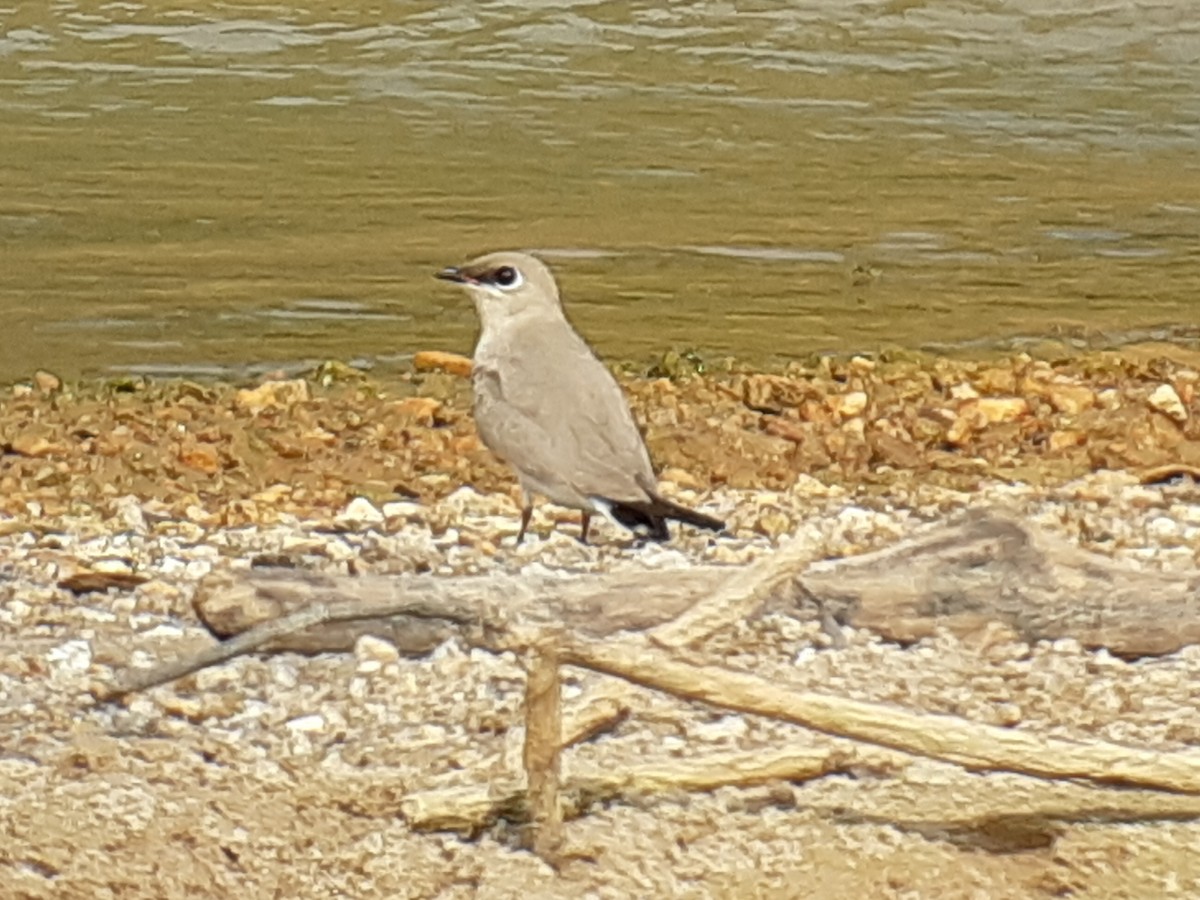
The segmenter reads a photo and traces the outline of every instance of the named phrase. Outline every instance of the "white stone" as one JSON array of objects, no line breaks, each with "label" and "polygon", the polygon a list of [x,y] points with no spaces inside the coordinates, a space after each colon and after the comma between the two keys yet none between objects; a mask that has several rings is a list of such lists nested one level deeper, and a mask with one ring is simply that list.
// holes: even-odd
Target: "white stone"
[{"label": "white stone", "polygon": [[837,518],[845,527],[861,527],[873,523],[877,515],[872,511],[855,506],[848,506],[840,510],[837,514]]},{"label": "white stone", "polygon": [[969,383],[962,382],[950,388],[950,396],[954,399],[960,400],[977,399],[981,396]]},{"label": "white stone", "polygon": [[363,666],[374,664],[370,671],[378,671],[382,666],[399,661],[399,653],[394,644],[373,635],[363,635],[357,639],[354,649],[355,656],[358,661],[358,672],[364,672],[369,671]]},{"label": "white stone", "polygon": [[439,505],[461,512],[482,505],[483,497],[471,487],[464,486],[456,489],[444,498]]},{"label": "white stone", "polygon": [[852,391],[845,394],[828,397],[828,404],[832,410],[844,419],[848,419],[860,414],[866,409],[869,399],[867,393],[860,391]]},{"label": "white stone", "polygon": [[115,504],[116,515],[125,528],[140,534],[147,533],[148,527],[140,499],[133,495],[126,495],[119,498]]},{"label": "white stone", "polygon": [[383,515],[388,518],[421,519],[425,514],[426,510],[421,504],[409,501],[393,501],[383,504],[382,509]]},{"label": "white stone", "polygon": [[280,658],[271,661],[270,666],[271,676],[276,684],[288,689],[294,688],[300,684],[300,671],[295,665],[284,659]]},{"label": "white stone", "polygon": [[142,637],[147,638],[173,640],[177,640],[184,637],[187,632],[182,628],[176,625],[166,624],[159,624],[141,633]]},{"label": "white stone", "polygon": [[47,659],[54,675],[59,676],[85,673],[89,668],[92,661],[92,650],[89,642],[85,640],[71,640],[63,643],[51,649],[47,654]]},{"label": "white stone", "polygon": [[1163,383],[1159,385],[1151,394],[1148,400],[1149,405],[1177,422],[1185,422],[1188,417],[1188,412],[1181,399],[1172,385]]},{"label": "white stone", "polygon": [[159,571],[162,575],[180,575],[186,572],[188,563],[181,559],[173,557],[164,557],[160,562],[158,567]]},{"label": "white stone", "polygon": [[358,557],[358,551],[343,540],[330,540],[322,548],[324,553],[329,559],[340,562],[344,562]]},{"label": "white stone", "polygon": [[326,726],[326,721],[323,715],[313,713],[297,717],[286,722],[286,727],[293,732],[306,733],[318,732],[324,730]]},{"label": "white stone", "polygon": [[199,580],[209,574],[212,569],[212,564],[205,560],[193,560],[188,562],[185,568],[185,574],[190,579]]},{"label": "white stone", "polygon": [[185,516],[193,523],[205,523],[214,521],[214,517],[203,507],[196,504],[191,504],[184,511]]},{"label": "white stone", "polygon": [[93,561],[90,567],[92,571],[102,574],[113,575],[128,575],[133,574],[134,569],[130,562],[124,559],[110,558],[105,558]]},{"label": "white stone", "polygon": [[739,738],[745,735],[747,731],[747,724],[741,716],[729,715],[712,722],[698,723],[688,728],[689,736],[695,739],[714,742]]},{"label": "white stone", "polygon": [[1169,516],[1157,516],[1146,522],[1146,532],[1148,536],[1158,539],[1171,538],[1177,537],[1180,531],[1180,524]]},{"label": "white stone", "polygon": [[806,665],[814,660],[818,657],[818,652],[816,648],[812,646],[805,646],[799,650],[793,660],[793,664],[797,666],[802,666]]},{"label": "white stone", "polygon": [[336,519],[340,522],[365,525],[373,525],[382,524],[385,520],[385,515],[368,500],[362,497],[355,497],[338,515]]}]

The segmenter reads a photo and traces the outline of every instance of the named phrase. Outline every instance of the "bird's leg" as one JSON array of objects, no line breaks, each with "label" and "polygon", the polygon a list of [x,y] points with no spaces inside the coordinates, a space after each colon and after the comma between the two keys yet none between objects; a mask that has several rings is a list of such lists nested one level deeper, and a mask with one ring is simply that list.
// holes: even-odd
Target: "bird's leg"
[{"label": "bird's leg", "polygon": [[588,512],[581,512],[581,523],[580,542],[585,545],[588,543],[588,534],[591,516]]},{"label": "bird's leg", "polygon": [[532,502],[527,498],[522,509],[520,520],[520,526],[518,534],[516,538],[516,545],[521,545],[532,515]]}]

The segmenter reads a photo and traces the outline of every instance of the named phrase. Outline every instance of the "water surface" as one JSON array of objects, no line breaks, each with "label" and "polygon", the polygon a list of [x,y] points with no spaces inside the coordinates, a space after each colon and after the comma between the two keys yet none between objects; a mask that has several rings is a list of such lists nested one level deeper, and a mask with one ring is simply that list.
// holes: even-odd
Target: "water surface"
[{"label": "water surface", "polygon": [[1093,2],[1081,0],[814,2],[798,10],[765,3],[542,2],[334,4],[62,2],[0,7],[0,320],[8,336],[0,378],[18,378],[41,366],[69,375],[125,371],[229,375],[333,357],[387,365],[422,347],[469,351],[475,320],[463,296],[430,274],[477,252],[508,247],[540,249],[557,268],[574,319],[605,355],[637,360],[685,346],[762,361],[823,350],[868,351],[887,346],[999,346],[1054,332],[1102,342],[1200,321],[1200,25],[1191,2]]}]

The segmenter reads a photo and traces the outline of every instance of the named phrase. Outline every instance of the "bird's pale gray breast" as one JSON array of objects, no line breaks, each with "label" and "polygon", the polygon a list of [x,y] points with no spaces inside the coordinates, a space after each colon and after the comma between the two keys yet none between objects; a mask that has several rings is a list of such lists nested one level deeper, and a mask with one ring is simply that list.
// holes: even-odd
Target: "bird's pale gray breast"
[{"label": "bird's pale gray breast", "polygon": [[611,374],[564,319],[557,317],[513,322],[500,338],[485,336],[476,351],[474,381],[476,421],[483,441],[510,465],[544,483],[548,477],[563,482],[584,495],[632,501],[646,498],[645,484],[652,487],[655,481],[649,457],[625,398]]}]

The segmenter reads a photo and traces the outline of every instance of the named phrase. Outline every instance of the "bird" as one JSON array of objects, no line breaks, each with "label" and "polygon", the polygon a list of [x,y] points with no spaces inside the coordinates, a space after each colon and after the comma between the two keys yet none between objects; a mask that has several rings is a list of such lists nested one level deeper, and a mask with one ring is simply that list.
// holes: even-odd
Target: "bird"
[{"label": "bird", "polygon": [[582,513],[580,541],[586,545],[591,517],[598,514],[644,538],[661,542],[669,539],[668,519],[719,533],[725,522],[662,497],[647,447],[618,382],[566,318],[553,272],[539,258],[523,252],[499,251],[438,271],[435,277],[463,286],[473,302],[481,324],[472,365],[473,415],[482,443],[516,472],[523,498],[517,545],[526,537],[535,495]]}]

